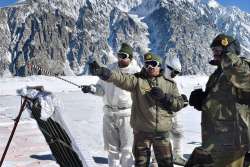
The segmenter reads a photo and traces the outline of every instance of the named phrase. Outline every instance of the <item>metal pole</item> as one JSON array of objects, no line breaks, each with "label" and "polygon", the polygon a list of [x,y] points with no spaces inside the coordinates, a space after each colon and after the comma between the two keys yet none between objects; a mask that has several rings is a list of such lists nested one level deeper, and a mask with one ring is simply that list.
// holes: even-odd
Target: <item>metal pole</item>
[{"label": "metal pole", "polygon": [[76,87],[81,88],[81,86],[70,81],[55,75],[54,77],[55,77],[64,81],[73,85],[78,86]]},{"label": "metal pole", "polygon": [[28,66],[35,69],[40,70],[44,73],[48,75],[50,75],[62,80],[73,85],[78,86],[76,87],[81,88],[81,86],[70,81],[58,76],[59,75],[54,74],[51,72],[40,67],[39,66],[28,63]]},{"label": "metal pole", "polygon": [[13,137],[18,124],[21,117],[22,113],[24,110],[27,100],[26,98],[25,98],[20,108],[19,114],[18,115],[15,120],[15,123],[10,136],[6,146],[3,154],[1,158],[0,165],[0,167],[2,166],[4,159],[6,155],[11,142]]}]

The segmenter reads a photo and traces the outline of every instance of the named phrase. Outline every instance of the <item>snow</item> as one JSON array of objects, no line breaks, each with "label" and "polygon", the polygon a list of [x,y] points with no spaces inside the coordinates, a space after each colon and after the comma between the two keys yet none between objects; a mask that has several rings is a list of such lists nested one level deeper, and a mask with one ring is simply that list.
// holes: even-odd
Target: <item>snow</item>
[{"label": "snow", "polygon": [[12,75],[10,71],[8,70],[10,69],[7,69],[3,72],[2,77],[11,77]]},{"label": "snow", "polygon": [[64,66],[64,71],[65,75],[70,76],[74,76],[75,74],[74,73],[70,67],[69,63],[70,64],[67,58],[66,61],[64,65],[65,67]]},{"label": "snow", "polygon": [[140,29],[144,29],[145,31],[141,37],[140,43],[139,44],[144,51],[142,52],[145,53],[151,50],[150,49],[149,47],[145,47],[145,46],[149,46],[150,44],[149,35],[150,37],[148,30],[148,25],[144,22],[143,21],[144,17],[139,17],[139,15],[133,14],[129,14],[129,15],[134,21],[138,25],[142,28]]},{"label": "snow", "polygon": [[116,54],[113,50],[113,48],[108,45],[109,51],[109,52],[104,51],[106,50],[101,51],[106,55],[108,55],[110,62],[111,63],[116,62],[117,61],[117,57],[115,56]]},{"label": "snow", "polygon": [[119,3],[115,5],[116,7],[122,11],[127,12],[133,8],[137,6],[143,2],[142,0],[128,0],[130,1],[126,0],[121,0],[117,2]]},{"label": "snow", "polygon": [[[70,84],[54,77],[42,76],[30,76],[28,77],[18,77],[0,78],[0,124],[1,142],[0,152],[3,152],[4,143],[6,143],[13,123],[12,119],[16,117],[20,106],[20,97],[16,95],[16,90],[26,86],[43,85],[45,89],[54,93],[55,95],[62,103],[64,105],[62,115],[67,126],[75,140],[79,148],[84,151],[85,158],[94,162],[92,157],[97,157],[101,159],[106,159],[107,155],[103,149],[102,126],[102,118],[103,114],[102,109],[103,103],[101,97],[96,96],[89,94],[83,94],[78,87]],[[33,158],[31,155],[39,155],[43,156],[51,154],[48,147],[43,139],[41,134],[36,126],[35,122],[30,118],[28,112],[24,112],[17,130],[18,135],[14,136],[13,143],[10,148],[9,154],[6,158],[4,167],[13,166],[14,163],[17,166],[28,167],[31,163],[34,167],[38,166],[41,167],[58,167],[53,160],[41,160]],[[188,106],[180,111],[178,114],[183,122],[184,127],[183,154],[187,155],[191,153],[194,147],[199,146],[201,141],[200,130],[200,112],[195,110],[193,107]],[[184,93],[189,97],[191,91],[198,85],[202,85],[203,89],[208,78],[207,76],[182,76],[175,78],[180,88],[182,93]],[[68,76],[63,78],[80,85],[87,84],[94,84],[98,81],[98,77],[88,76]],[[25,143],[22,147],[16,143],[21,140]],[[96,166],[108,166],[104,163],[96,163]],[[32,133],[37,134],[30,136],[28,141],[26,135]],[[36,145],[33,143],[40,143]],[[24,152],[21,150],[27,150]]]},{"label": "snow", "polygon": [[198,0],[187,0],[187,2],[191,3],[193,5],[197,3],[198,2],[200,1]]},{"label": "snow", "polygon": [[[75,86],[65,82],[55,77],[43,76],[32,76],[28,77],[19,77],[1,78],[0,81],[0,86],[1,84],[0,91],[0,96],[3,95],[16,95],[16,90],[27,86],[32,86],[43,85],[46,91],[47,90],[53,92],[62,92],[77,91],[80,89]],[[81,76],[77,77],[73,76],[69,76],[65,77],[61,77],[75,83],[79,85],[95,83],[98,79],[97,77],[87,76]]]},{"label": "snow", "polygon": [[249,49],[243,45],[240,46],[245,50],[250,53],[250,49]]},{"label": "snow", "polygon": [[203,8],[199,8],[201,15],[205,15],[205,12]]},{"label": "snow", "polygon": [[18,0],[17,3],[21,3],[27,1],[25,0]]},{"label": "snow", "polygon": [[208,6],[211,8],[217,8],[221,5],[215,0],[209,0],[208,2]]},{"label": "snow", "polygon": [[[77,19],[79,15],[79,11],[80,7],[82,7],[86,5],[86,0],[63,0],[65,1],[59,0],[40,0],[39,3],[43,3],[48,4],[55,10],[58,9],[62,12],[68,16],[73,18],[73,19],[77,20]],[[91,0],[91,4],[93,2],[94,4],[94,1],[92,0]],[[34,2],[33,5],[35,4]]]},{"label": "snow", "polygon": [[156,0],[144,0],[146,1],[142,1],[142,3],[138,6],[137,6],[135,11],[132,10],[131,12],[132,14],[136,14],[140,17],[142,18],[147,16],[149,15],[156,10],[159,9],[159,5]]},{"label": "snow", "polygon": [[241,23],[241,25],[245,28],[246,28],[247,31],[250,32],[250,25],[244,24],[246,23]]}]

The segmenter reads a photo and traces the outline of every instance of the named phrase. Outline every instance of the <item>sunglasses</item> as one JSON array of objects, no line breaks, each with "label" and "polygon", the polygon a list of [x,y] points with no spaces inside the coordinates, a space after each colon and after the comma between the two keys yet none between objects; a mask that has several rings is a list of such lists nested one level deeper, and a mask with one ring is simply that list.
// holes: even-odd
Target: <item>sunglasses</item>
[{"label": "sunglasses", "polygon": [[146,69],[147,68],[151,67],[150,66],[154,68],[161,65],[160,64],[158,61],[146,61],[145,64]]},{"label": "sunglasses", "polygon": [[215,46],[217,47],[213,47],[211,48],[213,52],[222,52],[223,50],[223,48],[219,46]]},{"label": "sunglasses", "polygon": [[129,58],[129,54],[123,52],[119,52],[118,54],[118,58],[122,59],[126,59]]},{"label": "sunglasses", "polygon": [[181,72],[175,70],[171,67],[167,65],[167,68],[171,70],[175,75],[177,75]]}]

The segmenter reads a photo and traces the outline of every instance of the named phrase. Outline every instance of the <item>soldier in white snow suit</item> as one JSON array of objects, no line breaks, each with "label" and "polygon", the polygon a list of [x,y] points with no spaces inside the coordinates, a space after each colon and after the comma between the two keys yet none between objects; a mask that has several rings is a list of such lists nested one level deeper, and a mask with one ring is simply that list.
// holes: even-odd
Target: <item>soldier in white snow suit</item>
[{"label": "soldier in white snow suit", "polygon": [[[125,167],[131,167],[134,163],[132,151],[133,139],[133,132],[130,123],[131,108],[132,102],[130,92],[121,89],[117,87],[112,83],[108,83],[100,79],[96,85],[86,85],[82,86],[82,91],[85,93],[91,93],[96,95],[103,96],[104,105],[103,110],[104,111],[103,124],[104,149],[108,151],[108,162],[110,167],[116,167],[120,166]],[[123,73],[132,74],[140,71],[140,69],[136,62],[133,59],[133,52],[131,46],[123,42],[117,55],[118,57],[118,62],[112,64],[108,67],[109,69],[119,71]]]},{"label": "soldier in white snow suit", "polygon": [[[171,139],[173,143],[173,159],[174,163],[185,166],[186,160],[182,155],[183,154],[181,139],[182,141],[184,131],[183,128],[182,120],[180,114],[176,113],[173,113],[172,123],[173,122],[171,133]],[[166,57],[165,61],[164,76],[167,78],[172,78],[172,79],[181,72],[181,64],[179,59],[175,56],[174,57],[170,55]],[[185,106],[188,105],[188,101],[186,96],[183,93],[182,95],[183,99],[185,103]],[[180,86],[177,84],[178,89],[182,94]]]}]

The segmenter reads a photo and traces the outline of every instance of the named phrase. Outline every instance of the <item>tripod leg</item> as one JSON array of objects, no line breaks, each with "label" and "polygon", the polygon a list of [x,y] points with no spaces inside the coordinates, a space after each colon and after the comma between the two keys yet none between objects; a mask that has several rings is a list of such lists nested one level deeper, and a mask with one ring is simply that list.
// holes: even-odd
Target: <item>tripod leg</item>
[{"label": "tripod leg", "polygon": [[18,115],[16,119],[15,118],[15,123],[10,136],[9,138],[6,146],[2,156],[1,159],[0,163],[0,167],[2,166],[4,159],[6,155],[11,142],[13,137],[18,124],[21,117],[23,111],[24,111],[27,100],[28,99],[24,99],[24,100],[20,108],[19,114]]}]

